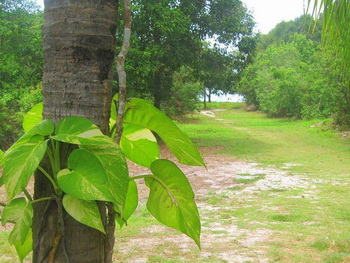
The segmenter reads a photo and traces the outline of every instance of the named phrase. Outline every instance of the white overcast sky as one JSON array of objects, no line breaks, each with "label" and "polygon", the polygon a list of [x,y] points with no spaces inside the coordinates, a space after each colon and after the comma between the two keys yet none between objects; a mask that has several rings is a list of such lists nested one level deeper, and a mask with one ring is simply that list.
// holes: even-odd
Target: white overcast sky
[{"label": "white overcast sky", "polygon": [[[304,13],[304,2],[306,8],[308,0],[243,0],[241,1],[247,5],[248,9],[252,11],[254,18],[257,24],[256,29],[258,31],[265,34],[275,27],[279,22],[284,21],[289,21],[294,19],[300,16]],[[42,6],[43,6],[43,0],[35,0]]]},{"label": "white overcast sky", "polygon": [[277,25],[280,21],[288,21],[293,20],[298,17],[304,14],[304,7],[307,8],[308,0],[242,0],[242,2],[246,4],[249,10],[253,13],[254,19],[257,24],[256,29],[262,33],[266,34]]}]

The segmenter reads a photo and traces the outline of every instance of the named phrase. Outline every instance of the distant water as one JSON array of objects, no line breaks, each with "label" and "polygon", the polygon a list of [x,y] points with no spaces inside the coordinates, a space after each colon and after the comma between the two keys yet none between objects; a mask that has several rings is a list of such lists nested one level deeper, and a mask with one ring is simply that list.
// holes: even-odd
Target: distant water
[{"label": "distant water", "polygon": [[[226,95],[212,95],[211,97],[211,101],[214,102],[243,102],[244,100],[243,96],[242,96],[238,94],[230,94]],[[203,99],[202,97],[201,100]]]}]

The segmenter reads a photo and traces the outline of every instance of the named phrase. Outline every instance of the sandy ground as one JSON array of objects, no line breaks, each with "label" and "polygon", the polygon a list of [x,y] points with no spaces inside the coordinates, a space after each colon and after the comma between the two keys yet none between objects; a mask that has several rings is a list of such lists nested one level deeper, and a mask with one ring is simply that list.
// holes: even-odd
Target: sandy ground
[{"label": "sandy ground", "polygon": [[[207,262],[269,262],[264,241],[268,240],[272,234],[271,230],[261,227],[254,230],[248,230],[237,226],[237,221],[235,217],[221,218],[219,209],[224,207],[212,205],[207,202],[209,196],[219,196],[223,194],[230,197],[243,200],[253,199],[256,193],[276,189],[291,189],[304,188],[307,194],[310,189],[310,196],[317,182],[311,180],[302,175],[296,175],[288,172],[288,168],[297,164],[287,164],[279,169],[273,168],[263,168],[259,164],[241,161],[231,157],[212,153],[218,149],[208,148],[200,148],[208,168],[179,165],[187,176],[194,190],[202,221],[202,251],[197,250],[193,241],[183,235],[178,235],[166,227],[158,226],[146,228],[139,234],[123,238],[121,243],[115,245],[118,254],[128,255],[134,249],[138,250],[137,256],[133,256],[121,262],[146,262],[151,254],[163,243],[174,244],[181,253],[175,257],[181,258],[181,254],[192,253],[191,251],[197,251],[196,262],[201,262],[201,258]],[[148,191],[142,181],[138,181],[140,200],[141,205],[146,202]],[[249,185],[239,184],[235,180],[244,177],[245,179],[252,178],[263,175],[261,179]],[[132,175],[147,173],[145,169],[129,164],[129,168]],[[162,157],[174,160],[170,152],[162,146]],[[0,202],[4,202],[5,195],[3,186],[0,190]],[[171,247],[163,249],[164,258],[171,254]],[[214,112],[203,112],[206,116],[215,117]],[[0,226],[0,231],[9,231],[9,227],[4,228]],[[228,189],[239,186],[243,186],[234,191]],[[169,230],[169,237],[163,234]],[[237,207],[227,207],[224,209],[234,209]],[[189,262],[184,256],[184,262]],[[164,233],[159,235],[156,233]]]},{"label": "sandy ground", "polygon": [[[296,165],[287,163],[280,169],[263,167],[257,163],[244,162],[231,157],[212,153],[216,150],[207,148],[200,148],[208,168],[179,165],[187,176],[196,194],[196,201],[200,212],[202,223],[202,249],[198,256],[207,262],[269,262],[266,246],[263,242],[269,239],[272,234],[271,230],[262,227],[254,230],[243,229],[237,226],[237,221],[234,217],[226,218],[220,218],[221,206],[210,205],[207,201],[208,196],[217,196],[224,195],[230,198],[245,200],[255,199],[255,194],[275,189],[282,190],[304,188],[307,194],[309,189],[316,188],[315,182],[302,175],[296,175],[288,172],[289,168]],[[144,229],[142,233],[135,236],[123,238],[123,244],[118,247],[118,252],[123,254],[128,255],[132,249],[141,249],[140,256],[131,258],[124,262],[147,262],[147,258],[156,250],[160,243],[164,242],[173,243],[184,254],[188,253],[189,249],[195,247],[194,242],[182,235],[170,235],[166,237],[156,234],[170,230],[160,226],[149,229]],[[148,190],[140,180],[138,185],[141,203],[146,201]],[[238,183],[234,181],[241,178],[252,179],[261,176],[262,174],[263,178],[251,184]],[[147,170],[140,169],[130,164],[131,174],[147,174]],[[163,157],[173,159],[168,151],[163,149]],[[233,191],[229,188],[242,186]],[[228,207],[224,209],[234,209],[238,207]],[[191,262],[184,257],[184,262]],[[197,257],[197,262],[201,262]],[[217,219],[215,215],[217,210]]]}]

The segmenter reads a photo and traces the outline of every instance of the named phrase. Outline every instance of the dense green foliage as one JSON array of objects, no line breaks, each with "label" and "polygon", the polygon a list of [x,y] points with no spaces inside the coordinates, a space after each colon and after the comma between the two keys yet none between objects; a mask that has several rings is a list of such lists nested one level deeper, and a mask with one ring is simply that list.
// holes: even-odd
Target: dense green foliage
[{"label": "dense green foliage", "polygon": [[316,33],[312,36],[304,29],[305,34],[295,33],[302,25],[301,21],[309,21],[303,24],[306,28],[310,28],[310,20],[302,17],[288,23],[283,22],[262,39],[262,43],[256,56],[253,63],[245,69],[239,90],[245,97],[247,103],[253,104],[256,108],[265,112],[270,116],[305,118],[324,118],[338,113],[340,104],[344,103],[344,98],[339,87],[337,80],[337,72],[334,68],[334,62],[328,60],[326,55],[321,51],[319,45],[320,41]]},{"label": "dense green foliage", "polygon": [[198,94],[200,94],[203,89],[203,85],[199,81],[194,78],[193,69],[185,66],[182,66],[178,71],[173,74],[173,83],[170,92],[170,96],[167,101],[167,102],[162,104],[162,108],[168,115],[173,116],[180,116],[198,109],[199,98]]},{"label": "dense green foliage", "polygon": [[[147,205],[148,210],[157,220],[166,225],[182,232],[194,240],[199,247],[201,227],[199,215],[192,188],[184,174],[176,164],[168,160],[160,159],[159,151],[148,150],[151,143],[158,149],[157,142],[152,132],[157,133],[173,153],[180,163],[200,166],[204,166],[204,162],[197,149],[189,138],[166,116],[147,101],[139,99],[134,99],[127,102],[124,124],[130,127],[122,136],[128,147],[124,144],[120,146],[111,138],[103,134],[95,124],[89,120],[81,117],[72,116],[62,119],[56,126],[49,120],[40,121],[43,108],[41,103],[32,109],[25,117],[23,127],[26,133],[4,153],[0,150],[0,167],[3,167],[3,173],[0,179],[0,186],[5,186],[8,204],[4,208],[1,214],[1,224],[13,223],[14,227],[9,236],[9,242],[16,247],[21,262],[31,250],[32,237],[31,230],[33,214],[33,204],[37,202],[45,202],[49,200],[61,200],[56,204],[81,223],[107,234],[96,201],[112,202],[118,217],[117,221],[122,227],[135,210],[138,204],[138,196],[137,187],[133,180],[145,178],[146,184],[150,189]],[[26,189],[31,178],[36,170],[40,171],[51,183],[56,194],[34,200]],[[129,177],[126,159],[130,156],[135,163],[150,168],[152,174]],[[67,160],[61,161],[60,149],[63,143],[75,145],[76,149],[71,152]],[[43,167],[41,159],[48,155],[49,167]],[[27,198],[17,197],[19,193],[24,193]],[[116,125],[116,120],[111,118],[111,126]]]},{"label": "dense green foliage", "polygon": [[[199,82],[206,86],[210,92],[232,92],[238,73],[245,66],[249,56],[254,50],[256,40],[252,31],[254,24],[252,17],[241,1],[216,0],[212,1],[199,0],[195,1],[152,1],[138,0],[133,2],[133,33],[131,41],[132,46],[126,64],[126,69],[128,77],[128,97],[142,97],[154,102],[156,106],[171,114],[181,114],[193,110],[198,99],[198,95],[203,92],[203,88],[199,90]],[[0,149],[6,150],[19,136],[21,132],[20,124],[24,113],[34,105],[42,100],[40,89],[42,70],[42,56],[41,29],[43,15],[39,8],[33,1],[23,0],[5,0],[0,2],[0,39],[1,45],[0,58],[2,62],[0,66],[0,135]],[[218,52],[218,48],[211,48],[203,41],[210,38],[216,43],[237,48],[234,53]],[[184,78],[180,76],[185,65],[193,75]],[[122,27],[123,20],[121,15],[120,23]],[[213,54],[208,56],[208,51]],[[187,83],[182,86],[181,82]]]},{"label": "dense green foliage", "polygon": [[[350,127],[350,76],[349,72],[350,64],[350,47],[349,43],[350,33],[349,25],[350,21],[350,17],[349,13],[350,5],[349,1],[343,0],[317,0],[313,2],[312,1],[314,14],[317,18],[320,17],[320,12],[322,12],[322,39],[323,47],[328,55],[328,59],[333,62],[333,69],[336,73],[336,82],[338,83],[339,89],[342,95],[342,99],[338,107],[337,113],[335,116],[335,120],[338,124]],[[309,6],[312,2],[309,0]]]},{"label": "dense green foliage", "polygon": [[[131,41],[131,47],[126,64],[126,69],[128,76],[128,91],[131,96],[150,98],[158,108],[169,103],[174,91],[173,82],[174,72],[178,72],[183,65],[193,68],[193,72],[200,82],[204,82],[200,73],[204,69],[200,65],[204,59],[208,45],[202,42],[210,37],[216,44],[221,44],[237,48],[237,59],[243,63],[254,49],[255,45],[255,40],[253,32],[254,21],[242,2],[237,0],[232,1],[224,0],[207,1],[203,0],[191,1],[176,1],[172,0],[151,2],[143,0],[133,1],[133,35]],[[212,76],[221,70],[214,67],[205,67]],[[234,70],[234,65],[225,63],[225,71]],[[232,84],[224,86],[225,91],[230,90]],[[218,84],[214,89],[219,89]]]},{"label": "dense green foliage", "polygon": [[19,0],[15,1],[11,0],[0,1],[0,58],[1,62],[0,67],[0,134],[0,148],[5,149],[9,147],[18,136],[20,132],[20,121],[24,112],[25,112],[34,104],[41,100],[41,96],[37,88],[41,81],[42,69],[41,27],[43,18],[38,6],[31,1]]}]

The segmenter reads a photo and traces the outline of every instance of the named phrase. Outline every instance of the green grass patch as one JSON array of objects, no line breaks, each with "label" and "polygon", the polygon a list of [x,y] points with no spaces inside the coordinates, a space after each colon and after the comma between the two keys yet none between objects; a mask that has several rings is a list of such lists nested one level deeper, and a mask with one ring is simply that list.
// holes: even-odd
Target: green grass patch
[{"label": "green grass patch", "polygon": [[301,120],[279,119],[267,118],[264,114],[256,112],[246,112],[242,110],[227,110],[215,112],[217,118],[210,118],[203,116],[199,116],[196,123],[180,124],[181,128],[201,147],[216,147],[218,153],[226,153],[241,159],[250,161],[259,162],[266,165],[274,165],[281,167],[285,163],[299,164],[288,169],[300,173],[306,173],[325,176],[344,175],[348,175],[350,170],[350,162],[348,162],[350,155],[350,142],[346,140],[342,140],[335,134],[330,131],[324,131],[318,127],[312,127],[321,120]]},{"label": "green grass patch", "polygon": [[256,182],[260,180],[265,178],[265,175],[248,175],[254,178],[235,178],[234,181],[236,183],[251,184]]},{"label": "green grass patch", "polygon": [[238,102],[207,102],[206,108],[205,109],[203,103],[201,104],[199,108],[204,110],[213,109],[240,109],[244,107],[244,103]]}]

